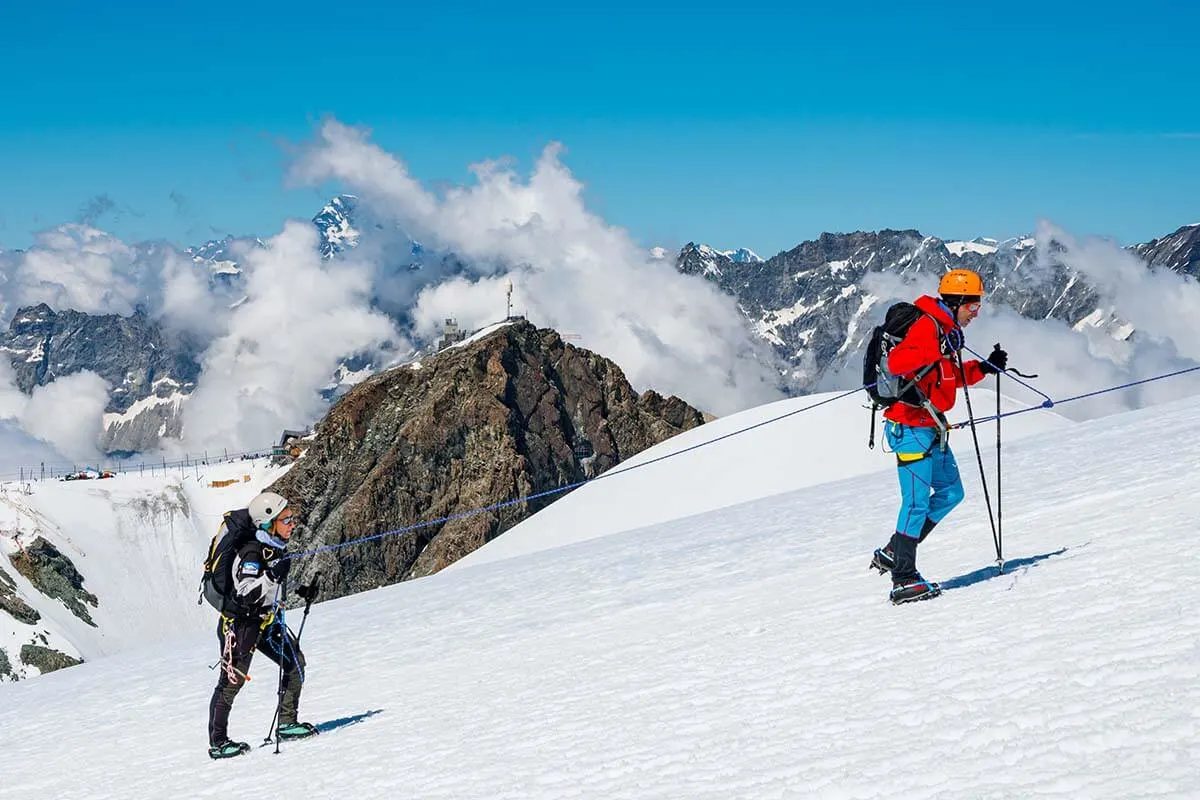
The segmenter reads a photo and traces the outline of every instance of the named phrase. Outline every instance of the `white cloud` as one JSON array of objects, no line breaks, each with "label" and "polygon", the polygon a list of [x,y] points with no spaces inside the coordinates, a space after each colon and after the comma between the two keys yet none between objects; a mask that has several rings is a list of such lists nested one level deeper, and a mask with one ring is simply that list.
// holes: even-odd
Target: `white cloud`
[{"label": "white cloud", "polygon": [[72,309],[89,313],[131,314],[140,298],[141,266],[134,250],[112,235],[83,224],[67,224],[38,234],[35,244],[28,251],[7,254],[8,267],[12,272],[6,294],[10,302],[22,307],[44,303],[56,310]]},{"label": "white cloud", "polygon": [[904,274],[892,272],[870,272],[861,280],[861,287],[865,293],[875,296],[879,307],[886,308],[894,302],[911,302],[915,297],[923,294],[936,295],[939,276],[922,272],[911,274]]},{"label": "white cloud", "polygon": [[36,387],[19,416],[20,428],[30,435],[49,444],[68,459],[88,461],[99,457],[98,441],[102,428],[102,414],[108,402],[109,387],[102,378],[90,371],[82,371],[58,379],[47,385]]},{"label": "white cloud", "polygon": [[161,281],[161,300],[155,314],[169,327],[175,330],[198,334],[207,341],[222,333],[228,324],[229,308],[230,304],[226,295],[211,289],[206,271],[197,269],[192,261],[177,253],[171,253],[163,259],[160,275]]},{"label": "white cloud", "polygon": [[6,479],[18,473],[20,467],[30,468],[38,462],[61,465],[62,460],[84,462],[98,458],[97,442],[101,429],[102,413],[108,401],[108,385],[98,376],[88,370],[60,378],[48,385],[36,387],[29,397],[21,392],[16,383],[14,371],[6,359],[0,359],[0,457],[0,472]]},{"label": "white cloud", "polygon": [[733,300],[700,278],[679,274],[671,264],[638,247],[624,230],[607,224],[585,208],[582,184],[561,164],[559,145],[547,147],[527,180],[503,162],[491,161],[473,166],[474,184],[449,189],[439,198],[410,176],[403,162],[370,143],[364,131],[328,121],[294,167],[294,177],[311,182],[335,180],[347,185],[374,214],[397,224],[428,247],[458,254],[470,263],[468,277],[422,290],[412,312],[419,333],[432,337],[443,317],[454,316],[468,329],[503,317],[503,280],[510,276],[516,285],[516,308],[537,324],[580,335],[582,345],[616,361],[638,391],[650,388],[677,395],[706,410],[722,414],[778,398],[772,355],[749,333]]},{"label": "white cloud", "polygon": [[36,474],[40,464],[45,464],[49,470],[52,466],[62,468],[64,456],[49,445],[29,436],[12,420],[0,419],[0,480],[14,480],[22,476],[29,477]]},{"label": "white cloud", "polygon": [[7,358],[0,358],[0,420],[14,420],[19,419],[29,399],[19,388],[16,383],[16,376],[11,364]]},{"label": "white cloud", "polygon": [[328,383],[341,356],[375,349],[398,338],[389,319],[369,308],[369,269],[353,260],[323,261],[317,249],[317,233],[310,224],[290,221],[279,235],[245,254],[246,298],[229,316],[228,329],[212,343],[203,357],[203,371],[196,390],[184,407],[183,448],[194,451],[205,448],[252,449],[272,444],[282,429],[302,427],[320,416],[325,404],[318,391]]}]

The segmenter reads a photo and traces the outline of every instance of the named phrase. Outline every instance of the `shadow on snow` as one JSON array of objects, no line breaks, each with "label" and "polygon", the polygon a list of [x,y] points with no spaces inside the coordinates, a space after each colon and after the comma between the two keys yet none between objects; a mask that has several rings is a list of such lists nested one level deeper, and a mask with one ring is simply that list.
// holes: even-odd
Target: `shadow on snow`
[{"label": "shadow on snow", "polygon": [[360,723],[368,718],[378,714],[383,713],[383,709],[374,709],[362,713],[326,721],[316,725],[317,730],[322,733]]},{"label": "shadow on snow", "polygon": [[1004,561],[1004,570],[1000,572],[994,564],[940,582],[943,591],[962,588],[1005,575],[1009,575],[1016,570],[1035,566],[1046,559],[1066,553],[1070,548],[1064,547],[1048,553]]}]

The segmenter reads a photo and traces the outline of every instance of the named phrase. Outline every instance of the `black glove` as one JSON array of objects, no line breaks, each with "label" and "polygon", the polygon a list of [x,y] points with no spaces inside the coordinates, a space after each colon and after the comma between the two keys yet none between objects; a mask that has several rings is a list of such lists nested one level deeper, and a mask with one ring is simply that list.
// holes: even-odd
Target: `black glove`
[{"label": "black glove", "polygon": [[314,575],[309,583],[300,585],[296,590],[299,597],[310,603],[314,601],[319,592],[322,571],[317,571]]},{"label": "black glove", "polygon": [[956,326],[945,334],[944,339],[946,347],[953,352],[961,350],[964,344],[964,338],[962,329]]},{"label": "black glove", "polygon": [[985,374],[996,374],[1005,370],[1007,366],[1007,352],[1001,348],[997,343],[986,361],[979,362],[980,370]]},{"label": "black glove", "polygon": [[274,581],[278,583],[284,583],[290,570],[290,559],[280,558],[269,562],[266,571],[267,575]]}]

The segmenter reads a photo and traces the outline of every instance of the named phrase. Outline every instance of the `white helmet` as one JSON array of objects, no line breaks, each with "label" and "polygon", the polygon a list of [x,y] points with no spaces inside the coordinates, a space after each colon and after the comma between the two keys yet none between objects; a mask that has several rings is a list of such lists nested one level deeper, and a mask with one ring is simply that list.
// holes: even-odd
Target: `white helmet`
[{"label": "white helmet", "polygon": [[278,494],[271,492],[262,492],[250,501],[248,511],[253,522],[258,528],[268,528],[272,522],[283,510],[287,504],[287,500]]}]

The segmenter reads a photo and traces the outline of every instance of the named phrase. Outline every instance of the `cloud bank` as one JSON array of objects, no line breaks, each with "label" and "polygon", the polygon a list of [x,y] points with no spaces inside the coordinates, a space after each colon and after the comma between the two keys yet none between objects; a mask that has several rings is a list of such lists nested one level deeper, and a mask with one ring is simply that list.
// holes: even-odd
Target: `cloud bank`
[{"label": "cloud bank", "polygon": [[30,396],[23,394],[16,385],[14,372],[7,359],[0,359],[0,440],[4,440],[4,464],[31,464],[28,458],[59,464],[63,458],[85,464],[100,458],[97,442],[102,429],[102,415],[108,400],[109,387],[102,378],[90,371],[82,371],[58,379],[49,385],[36,387]]},{"label": "cloud bank", "polygon": [[88,313],[104,313],[131,314],[143,293],[143,282],[148,278],[135,250],[112,235],[84,224],[67,224],[38,234],[34,246],[27,251],[4,254],[4,270],[8,277],[4,298],[14,306],[27,306],[45,303],[58,311],[69,308]]}]

